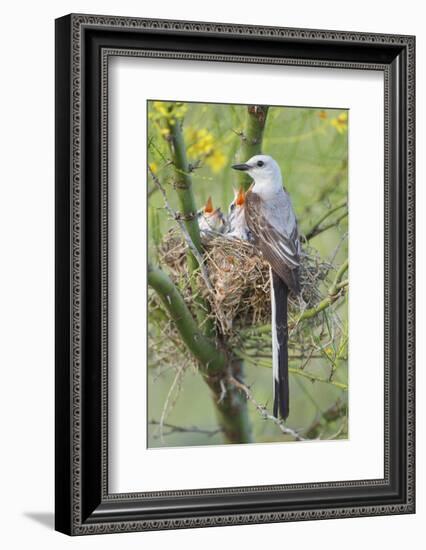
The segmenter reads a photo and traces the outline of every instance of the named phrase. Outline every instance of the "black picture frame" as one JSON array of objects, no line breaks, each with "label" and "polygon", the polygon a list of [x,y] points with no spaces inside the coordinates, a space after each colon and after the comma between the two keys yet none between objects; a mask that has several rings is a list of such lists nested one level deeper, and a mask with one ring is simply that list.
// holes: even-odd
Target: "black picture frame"
[{"label": "black picture frame", "polygon": [[[66,534],[77,535],[180,528],[415,513],[414,393],[414,298],[415,38],[410,36],[269,27],[72,14],[56,20],[56,431],[56,529]],[[107,405],[108,401],[107,356],[107,174],[106,151],[108,108],[106,89],[108,57],[112,55],[132,55],[136,52],[146,57],[276,64],[383,71],[385,84],[385,187],[384,199],[385,215],[385,391],[384,479],[373,480],[217,489],[123,494],[108,494],[107,447]]]}]

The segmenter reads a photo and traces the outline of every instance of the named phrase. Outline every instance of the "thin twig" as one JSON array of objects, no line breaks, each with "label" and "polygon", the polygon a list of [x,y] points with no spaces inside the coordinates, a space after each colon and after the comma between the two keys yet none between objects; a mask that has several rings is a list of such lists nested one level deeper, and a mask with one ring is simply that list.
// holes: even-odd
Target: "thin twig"
[{"label": "thin twig", "polygon": [[337,431],[326,439],[330,440],[334,440],[337,439],[340,434],[342,433],[345,428],[347,423],[345,418],[341,424]]},{"label": "thin twig", "polygon": [[334,264],[337,255],[348,236],[348,234],[346,231],[341,237],[338,243],[330,257],[329,262],[330,264]]},{"label": "thin twig", "polygon": [[[214,436],[222,431],[221,428],[209,429],[200,428],[196,426],[184,427],[168,423],[163,423],[163,427],[169,428],[169,431],[167,433],[163,433],[163,437],[169,435],[173,433],[195,433],[208,435],[210,437]],[[160,426],[161,422],[154,420],[149,421],[149,425]],[[159,436],[154,436],[155,439]]]},{"label": "thin twig", "polygon": [[340,221],[348,215],[348,211],[347,210],[338,216],[334,221],[324,225],[323,224],[327,218],[342,208],[347,208],[347,201],[345,200],[336,206],[330,209],[317,220],[313,225],[310,230],[305,233],[305,237],[306,241],[310,240],[321,233],[335,226],[337,226]]},{"label": "thin twig", "polygon": [[218,404],[222,403],[226,396],[227,390],[226,391],[226,386],[224,381],[223,378],[220,381],[221,394],[220,395],[218,400]]},{"label": "thin twig", "polygon": [[289,372],[300,376],[306,378],[312,382],[318,382],[332,385],[342,390],[347,391],[349,387],[345,383],[337,381],[333,379],[325,378],[318,377],[312,374],[300,369],[289,367]]},{"label": "thin twig", "polygon": [[163,441],[164,432],[163,430],[165,423],[165,419],[167,414],[169,410],[169,404],[170,400],[175,388],[180,380],[184,367],[178,367],[175,377],[170,387],[165,400],[162,411],[159,424],[160,436],[161,441]]},{"label": "thin twig", "polygon": [[[332,385],[342,390],[348,391],[348,385],[342,382],[339,382],[332,379],[326,378],[322,378],[299,368],[289,367],[289,373],[294,374],[300,376],[309,380],[313,383],[318,382]],[[266,362],[261,359],[259,359],[255,356],[246,354],[240,350],[234,349],[234,353],[239,357],[244,360],[248,362],[255,367],[272,368],[272,361],[270,360]]]},{"label": "thin twig", "polygon": [[257,402],[247,386],[230,375],[228,378],[229,383],[230,383],[243,392],[248,400],[252,403],[264,419],[272,422],[279,427],[282,433],[286,434],[291,436],[298,441],[305,441],[306,439],[302,437],[299,433],[292,429],[286,426],[283,421],[268,413],[266,407]]},{"label": "thin twig", "polygon": [[[318,405],[314,403],[319,412],[316,419],[304,432],[305,434],[315,434],[321,428],[323,428],[321,432],[320,439],[323,439],[322,434],[324,434],[329,424],[337,421],[343,417],[343,421],[337,431],[332,435],[324,439],[330,440],[337,438],[346,426],[347,420],[346,405],[339,399],[327,409],[322,411]],[[299,386],[303,389],[303,384]]]},{"label": "thin twig", "polygon": [[344,212],[333,221],[316,229],[316,231],[312,234],[310,234],[306,236],[306,240],[308,241],[331,228],[336,227],[337,227],[342,220],[348,216],[348,212],[347,210]]}]

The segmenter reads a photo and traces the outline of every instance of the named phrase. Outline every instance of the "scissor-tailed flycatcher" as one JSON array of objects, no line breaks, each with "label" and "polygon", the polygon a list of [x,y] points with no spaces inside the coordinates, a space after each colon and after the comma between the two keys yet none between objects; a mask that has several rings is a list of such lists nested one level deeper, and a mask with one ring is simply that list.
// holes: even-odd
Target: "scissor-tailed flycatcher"
[{"label": "scissor-tailed flycatcher", "polygon": [[250,240],[249,230],[245,218],[245,193],[242,187],[237,192],[234,188],[234,198],[229,207],[228,216],[228,222],[229,230],[226,234],[227,237],[236,238],[247,241]]},{"label": "scissor-tailed flycatcher", "polygon": [[226,221],[224,216],[220,208],[221,207],[214,209],[211,197],[208,197],[207,201],[203,208],[198,212],[198,220],[201,236],[205,238],[210,236],[216,233],[221,233],[225,230],[226,226]]},{"label": "scissor-tailed flycatcher", "polygon": [[287,304],[289,290],[297,294],[300,290],[299,271],[301,249],[296,218],[289,195],[283,187],[280,168],[272,157],[264,155],[256,155],[243,164],[233,165],[234,169],[246,171],[253,178],[254,183],[245,195],[245,218],[255,245],[261,252],[264,258],[270,264],[272,324],[274,416],[286,419],[289,413],[288,347]]}]

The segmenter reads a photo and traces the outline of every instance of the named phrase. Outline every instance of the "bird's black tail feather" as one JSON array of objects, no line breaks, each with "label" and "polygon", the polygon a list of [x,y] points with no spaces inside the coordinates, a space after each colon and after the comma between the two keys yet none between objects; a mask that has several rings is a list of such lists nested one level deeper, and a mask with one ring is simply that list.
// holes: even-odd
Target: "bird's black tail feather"
[{"label": "bird's black tail feather", "polygon": [[289,414],[289,390],[288,367],[288,338],[287,315],[288,289],[287,285],[271,269],[271,289],[273,352],[273,390],[274,398],[273,413],[276,418],[278,415],[285,420]]}]

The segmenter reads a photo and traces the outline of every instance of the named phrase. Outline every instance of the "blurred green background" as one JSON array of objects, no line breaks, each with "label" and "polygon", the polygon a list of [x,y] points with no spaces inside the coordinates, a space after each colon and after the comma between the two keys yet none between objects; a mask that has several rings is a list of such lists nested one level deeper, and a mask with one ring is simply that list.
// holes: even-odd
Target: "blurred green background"
[{"label": "blurred green background", "polygon": [[[280,165],[286,190],[290,193],[299,223],[300,233],[305,234],[328,212],[348,198],[348,112],[343,110],[288,107],[270,107],[265,128],[262,152],[272,156]],[[165,341],[165,352],[174,354],[175,368],[163,368],[148,350],[148,447],[223,444],[222,435],[216,432],[217,424],[209,390],[196,369],[191,367],[183,369],[178,352]],[[247,109],[246,105],[179,103],[188,158],[196,169],[192,172],[193,190],[199,208],[211,196],[215,207],[220,206],[225,213],[233,197],[233,189],[236,185],[236,174],[230,167],[236,161]],[[348,434],[347,409],[348,391],[327,382],[313,382],[302,376],[290,374],[291,412],[286,424],[297,430],[302,430],[312,438],[346,438]],[[148,104],[148,161],[152,170],[163,183],[172,207],[178,209],[175,193],[171,185],[172,178],[167,138],[159,123],[165,103],[151,100]],[[324,260],[338,267],[348,256],[348,218],[343,209],[331,215],[324,223],[335,222],[334,226],[313,238],[310,243]],[[330,360],[334,369],[333,380],[344,385],[348,383],[347,360],[347,338],[343,354],[340,347],[338,360],[332,362],[342,341],[341,335],[334,341],[326,343],[303,370],[327,381],[330,374]],[[157,247],[167,230],[176,225],[165,210],[163,199],[150,180],[148,184],[148,237],[149,257],[158,260]],[[246,380],[258,402],[271,406],[272,396],[271,369],[247,364],[245,368]],[[284,441],[288,439],[273,423],[264,420],[255,409],[249,404],[255,442]],[[338,302],[337,315],[347,336],[347,297]],[[149,334],[158,329],[151,322],[148,309]],[[298,368],[304,359],[290,361],[292,366]],[[336,273],[332,270],[324,290]],[[161,436],[158,423],[164,422]]]}]

